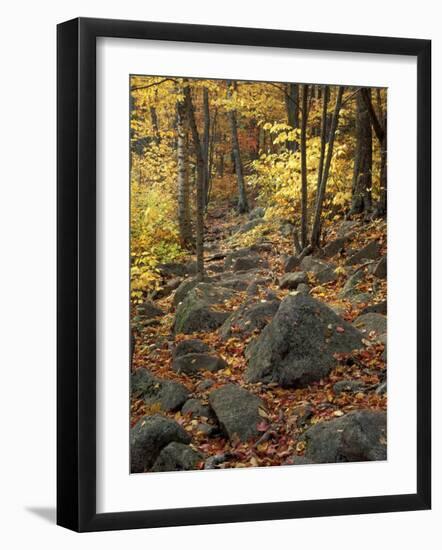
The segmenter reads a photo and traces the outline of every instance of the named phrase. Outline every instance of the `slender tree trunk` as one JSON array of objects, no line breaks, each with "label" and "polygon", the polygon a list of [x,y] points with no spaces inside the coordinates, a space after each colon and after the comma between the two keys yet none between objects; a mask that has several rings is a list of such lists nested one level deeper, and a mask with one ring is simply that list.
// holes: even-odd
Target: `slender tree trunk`
[{"label": "slender tree trunk", "polygon": [[[249,209],[244,180],[243,169],[238,138],[236,113],[234,109],[229,111],[229,118],[231,131],[232,151],[238,187],[238,206],[237,206],[239,213],[248,212]],[[227,81],[227,96],[231,97],[231,91],[232,81]]]},{"label": "slender tree trunk", "polygon": [[203,137],[202,148],[205,167],[204,203],[205,208],[208,204],[209,184],[209,151],[210,129],[210,120],[209,97],[209,93],[207,88],[203,88],[203,106],[204,120]]},{"label": "slender tree trunk", "polygon": [[361,90],[363,99],[368,110],[372,127],[380,144],[381,154],[380,179],[380,200],[376,207],[376,212],[378,215],[385,216],[387,212],[387,122],[386,115],[380,111],[379,117],[375,111],[371,100],[371,96],[367,88]]},{"label": "slender tree trunk", "polygon": [[196,245],[197,267],[197,280],[204,280],[205,271],[204,273],[204,197],[205,175],[205,167],[203,153],[198,131],[196,124],[194,113],[194,108],[189,87],[187,85],[184,89],[189,125],[192,136],[196,160]]},{"label": "slender tree trunk", "polygon": [[309,85],[305,84],[302,87],[302,104],[301,127],[301,246],[303,250],[307,245],[307,202],[308,198],[307,193],[307,151],[306,136],[308,112],[308,99]]},{"label": "slender tree trunk", "polygon": [[151,121],[153,130],[154,140],[155,143],[158,144],[160,143],[159,126],[158,122],[158,118],[156,110],[154,106],[151,106],[150,109]]},{"label": "slender tree trunk", "polygon": [[214,114],[212,124],[212,129],[209,146],[208,170],[206,184],[208,190],[206,207],[210,200],[212,185],[212,177],[214,160],[215,148],[215,142],[217,130],[217,119],[218,111],[215,107]]},{"label": "slender tree trunk", "polygon": [[356,94],[356,146],[354,168],[352,187],[352,197],[351,214],[368,213],[371,209],[372,203],[371,199],[372,177],[372,132],[369,111],[363,97],[362,89]]},{"label": "slender tree trunk", "polygon": [[[299,94],[298,90],[299,88],[297,84],[289,83],[287,86],[287,90],[285,96],[286,107],[287,113],[288,125],[295,129],[299,127]],[[297,141],[287,141],[287,148],[289,151],[296,152],[298,145]]]},{"label": "slender tree trunk", "polygon": [[190,220],[190,203],[189,199],[190,191],[189,187],[188,166],[187,135],[187,125],[186,106],[184,100],[179,100],[176,105],[177,115],[177,158],[178,216],[178,221],[181,245],[186,249],[190,249],[193,245],[192,230]]},{"label": "slender tree trunk", "polygon": [[323,169],[327,139],[327,112],[329,96],[329,86],[323,86],[323,104],[321,122],[321,140],[320,157],[318,170],[317,187],[317,198],[319,195],[323,173]]},{"label": "slender tree trunk", "polygon": [[[315,213],[312,230],[311,243],[312,248],[318,247],[321,229],[321,217],[324,199],[326,191],[327,182],[329,175],[335,139],[339,121],[339,117],[342,104],[342,100],[345,87],[341,86],[338,89],[334,111],[330,131],[330,136],[325,163],[321,176],[321,183],[319,187],[319,191],[316,202]],[[326,98],[328,90],[324,89],[324,105],[326,102]],[[325,140],[326,129],[325,126],[322,130],[323,139]],[[326,117],[323,116],[323,124],[326,125]]]}]

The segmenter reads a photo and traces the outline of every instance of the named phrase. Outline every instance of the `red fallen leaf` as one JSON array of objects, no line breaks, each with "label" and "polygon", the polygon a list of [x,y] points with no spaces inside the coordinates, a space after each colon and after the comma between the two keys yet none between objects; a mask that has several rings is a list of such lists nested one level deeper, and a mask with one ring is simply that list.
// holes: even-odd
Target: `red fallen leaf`
[{"label": "red fallen leaf", "polygon": [[345,329],[343,327],[339,326],[336,327],[336,332],[340,333],[344,333],[345,331]]},{"label": "red fallen leaf", "polygon": [[261,432],[266,432],[269,427],[269,425],[263,420],[257,424],[257,430]]}]

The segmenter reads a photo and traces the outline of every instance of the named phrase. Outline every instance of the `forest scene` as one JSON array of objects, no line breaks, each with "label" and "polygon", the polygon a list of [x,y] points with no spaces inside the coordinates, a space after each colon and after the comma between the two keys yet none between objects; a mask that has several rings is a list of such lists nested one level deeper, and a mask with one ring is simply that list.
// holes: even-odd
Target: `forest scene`
[{"label": "forest scene", "polygon": [[134,75],[130,76],[130,309],[131,313],[130,400],[130,473],[278,466],[387,460],[387,89],[319,84],[214,80]]}]

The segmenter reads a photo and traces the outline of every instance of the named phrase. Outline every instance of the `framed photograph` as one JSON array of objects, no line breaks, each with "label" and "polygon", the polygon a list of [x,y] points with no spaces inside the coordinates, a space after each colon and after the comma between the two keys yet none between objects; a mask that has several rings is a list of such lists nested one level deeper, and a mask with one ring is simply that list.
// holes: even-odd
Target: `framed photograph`
[{"label": "framed photograph", "polygon": [[430,391],[430,86],[431,44],[428,40],[80,18],[58,25],[58,524],[78,532],[430,509],[431,504]]}]

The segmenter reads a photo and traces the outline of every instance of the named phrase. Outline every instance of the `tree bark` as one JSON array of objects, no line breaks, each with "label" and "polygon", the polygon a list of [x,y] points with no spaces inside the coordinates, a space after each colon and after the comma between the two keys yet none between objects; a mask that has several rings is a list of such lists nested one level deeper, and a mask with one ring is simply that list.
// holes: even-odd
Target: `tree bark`
[{"label": "tree bark", "polygon": [[[287,112],[288,125],[295,129],[299,127],[299,93],[297,84],[289,83],[287,86],[287,91],[285,95],[286,108]],[[295,153],[298,148],[298,143],[295,141],[287,141],[287,149]]]},{"label": "tree bark", "polygon": [[[330,135],[324,167],[321,176],[321,183],[319,187],[319,191],[317,196],[314,219],[311,238],[311,244],[312,248],[318,247],[321,229],[321,217],[327,182],[329,175],[337,127],[338,127],[343,95],[345,87],[341,86],[338,89],[334,111],[330,131]],[[322,130],[323,139],[326,140],[326,117],[323,110],[323,122],[324,126]],[[326,97],[329,91],[325,89],[324,92],[324,105],[326,102]]]},{"label": "tree bark", "polygon": [[205,167],[203,153],[198,131],[195,120],[193,103],[189,87],[187,85],[184,90],[189,125],[192,136],[196,161],[196,246],[197,268],[197,280],[203,280],[205,275],[204,268],[204,197],[205,175]]},{"label": "tree bark", "polygon": [[[378,140],[380,144],[381,154],[380,177],[380,199],[376,209],[378,215],[385,216],[387,212],[387,122],[386,115],[381,112],[377,116],[371,100],[371,96],[366,88],[361,90],[362,97],[368,110],[371,124]],[[378,101],[380,105],[380,94]]]},{"label": "tree bark", "polygon": [[158,122],[158,118],[156,110],[154,106],[151,106],[150,109],[151,121],[153,130],[154,140],[155,143],[158,144],[160,143],[159,126]]},{"label": "tree bark", "polygon": [[176,105],[177,117],[177,176],[178,198],[178,221],[181,246],[187,249],[191,249],[193,245],[192,229],[190,219],[190,202],[189,198],[190,194],[188,168],[187,133],[187,126],[186,105],[184,100],[179,100]]},{"label": "tree bark", "polygon": [[307,202],[308,198],[307,193],[307,173],[306,136],[308,112],[308,99],[309,85],[305,84],[302,87],[302,102],[301,125],[301,247],[304,249],[307,245]]},{"label": "tree bark", "polygon": [[[233,108],[229,112],[229,118],[231,131],[232,151],[238,187],[238,203],[237,208],[239,213],[243,213],[248,212],[249,208],[245,186],[242,163],[238,138],[236,112]],[[227,97],[231,97],[231,87],[235,84],[228,80],[227,85]]]},{"label": "tree bark", "polygon": [[372,183],[372,132],[369,111],[363,96],[364,92],[371,93],[366,89],[361,89],[356,96],[356,146],[352,187],[352,195],[351,214],[367,213],[371,211],[372,203],[371,197]]},{"label": "tree bark", "polygon": [[208,203],[209,187],[209,151],[210,129],[210,120],[209,97],[209,93],[207,88],[203,88],[203,107],[204,119],[203,136],[202,149],[204,161],[205,174],[204,197],[204,206],[206,207]]}]

